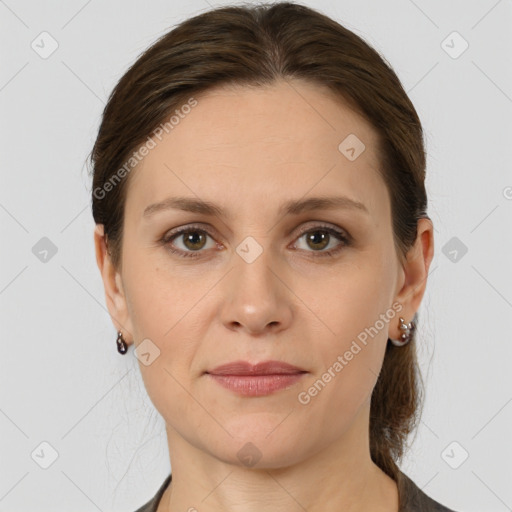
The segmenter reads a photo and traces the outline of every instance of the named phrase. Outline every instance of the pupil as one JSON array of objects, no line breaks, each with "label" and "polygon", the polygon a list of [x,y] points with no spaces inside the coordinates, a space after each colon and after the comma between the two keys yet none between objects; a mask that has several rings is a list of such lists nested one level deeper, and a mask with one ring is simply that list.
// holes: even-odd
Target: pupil
[{"label": "pupil", "polygon": [[191,243],[193,247],[190,248],[198,248],[193,246],[199,243],[200,239],[202,238],[202,234],[201,234],[197,232],[191,232],[186,236],[186,240],[185,242],[186,244]]},{"label": "pupil", "polygon": [[[315,232],[309,236],[309,240],[313,242],[315,244],[323,242],[321,241],[325,242],[327,238],[328,236],[328,234],[326,232],[322,231],[317,231]],[[317,239],[317,235],[314,233],[320,233],[320,238],[319,242]],[[325,243],[322,246],[322,248],[325,247]]]}]

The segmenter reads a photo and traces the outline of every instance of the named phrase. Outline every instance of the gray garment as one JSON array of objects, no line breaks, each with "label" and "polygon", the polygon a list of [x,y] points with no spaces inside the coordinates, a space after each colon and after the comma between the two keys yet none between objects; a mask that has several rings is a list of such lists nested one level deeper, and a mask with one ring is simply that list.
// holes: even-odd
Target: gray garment
[{"label": "gray garment", "polygon": [[149,501],[144,505],[134,512],[156,512],[159,503],[165,490],[171,481],[172,474],[169,474],[163,483],[158,490],[155,496]]},{"label": "gray garment", "polygon": [[426,494],[404,473],[400,471],[399,476],[398,487],[400,499],[401,502],[399,512],[456,512],[453,510],[448,508],[434,500]]},{"label": "gray garment", "polygon": [[[399,512],[456,512],[444,506],[435,501],[427,495],[404,473],[400,472],[398,486],[400,498],[402,502],[400,508]],[[171,481],[171,474],[169,474],[153,498],[135,512],[156,512],[160,500],[165,490]]]}]

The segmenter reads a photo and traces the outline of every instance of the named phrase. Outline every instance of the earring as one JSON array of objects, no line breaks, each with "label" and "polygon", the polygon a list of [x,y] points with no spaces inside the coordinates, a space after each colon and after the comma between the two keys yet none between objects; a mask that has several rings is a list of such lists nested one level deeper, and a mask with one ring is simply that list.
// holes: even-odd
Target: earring
[{"label": "earring", "polygon": [[117,349],[120,354],[126,354],[128,347],[122,335],[122,332],[118,330],[116,344],[117,342]]},{"label": "earring", "polygon": [[405,323],[405,320],[401,317],[399,318],[400,324],[399,328],[404,331],[401,335],[399,340],[394,340],[396,339],[389,338],[393,344],[393,345],[398,346],[403,346],[407,344],[411,339],[416,327],[415,323],[416,319],[416,313],[410,323]]}]

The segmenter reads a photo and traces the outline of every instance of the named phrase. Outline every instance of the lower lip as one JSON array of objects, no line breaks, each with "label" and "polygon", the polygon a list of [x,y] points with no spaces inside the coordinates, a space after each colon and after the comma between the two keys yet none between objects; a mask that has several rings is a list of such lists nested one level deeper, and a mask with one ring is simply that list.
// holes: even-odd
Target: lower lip
[{"label": "lower lip", "polygon": [[293,385],[301,379],[305,372],[302,373],[249,376],[221,375],[207,374],[222,386],[238,394],[246,396],[262,396],[267,395],[275,391],[287,388]]}]

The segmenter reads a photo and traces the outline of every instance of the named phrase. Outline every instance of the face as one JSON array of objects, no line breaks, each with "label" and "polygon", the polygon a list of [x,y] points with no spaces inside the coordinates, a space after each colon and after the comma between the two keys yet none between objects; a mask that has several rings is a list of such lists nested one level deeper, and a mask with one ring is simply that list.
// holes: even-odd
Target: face
[{"label": "face", "polygon": [[[368,123],[320,87],[297,80],[260,88],[222,88],[196,97],[197,104],[149,153],[131,175],[126,201],[121,273],[118,280],[126,310],[116,310],[138,346],[150,347],[147,365],[139,363],[146,390],[173,437],[220,460],[240,465],[240,450],[256,451],[265,467],[278,467],[304,459],[337,442],[356,428],[367,436],[367,416],[371,394],[381,368],[388,336],[398,338],[398,316],[393,306],[404,283],[404,273],[394,248],[389,195],[378,170],[377,134]],[[270,360],[288,362],[304,371],[297,378],[286,380],[284,387],[252,396],[225,387],[207,373],[222,364],[242,360],[253,364]],[[198,207],[150,206],[180,197],[209,203],[217,208],[213,213]],[[313,198],[342,197],[361,204],[357,207],[342,201],[330,206],[303,201]],[[352,133],[366,146],[362,153],[353,138],[338,146]]]}]

